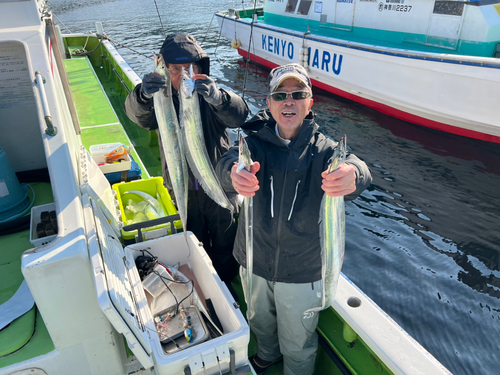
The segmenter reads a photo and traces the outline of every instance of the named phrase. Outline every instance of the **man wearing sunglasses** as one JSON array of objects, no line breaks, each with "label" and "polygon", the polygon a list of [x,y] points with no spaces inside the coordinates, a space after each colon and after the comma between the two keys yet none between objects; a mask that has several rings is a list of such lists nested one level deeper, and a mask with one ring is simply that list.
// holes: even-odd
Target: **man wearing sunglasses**
[{"label": "man wearing sunglasses", "polygon": [[[232,143],[227,129],[242,126],[248,114],[247,105],[241,97],[218,87],[210,77],[210,60],[193,36],[183,33],[168,35],[161,48],[160,53],[168,65],[171,81],[174,107],[179,117],[179,103],[178,92],[182,78],[182,70],[193,67],[195,87],[199,95],[200,110],[206,147],[211,161],[214,166],[220,157],[230,148]],[[238,266],[232,254],[237,225],[227,209],[221,207],[208,196],[189,170],[188,205],[188,221],[186,230],[192,231],[203,244],[222,280],[231,288],[230,282],[238,273]],[[153,94],[165,86],[165,79],[149,72],[127,97],[124,108],[127,115],[132,121],[144,129],[156,131],[161,142],[154,106]],[[175,200],[162,146],[160,152],[164,183],[173,199]],[[227,196],[232,202],[236,202],[236,194]]]},{"label": "man wearing sunglasses", "polygon": [[[245,169],[237,174],[235,162],[238,158],[238,148],[233,148],[218,162],[216,171],[224,189],[229,192],[236,192],[247,197],[253,197],[253,241],[254,259],[252,281],[253,285],[250,324],[258,343],[257,354],[249,359],[257,374],[263,374],[269,366],[284,359],[284,375],[313,375],[318,343],[316,331],[318,313],[308,319],[303,319],[303,313],[310,308],[321,306],[322,299],[320,234],[318,222],[322,197],[325,193],[331,196],[343,196],[347,201],[356,198],[371,182],[371,174],[366,164],[352,154],[348,155],[346,163],[327,176],[326,171],[337,143],[320,133],[311,109],[313,104],[311,83],[306,70],[298,64],[289,64],[272,70],[269,76],[268,110],[263,110],[242,126],[254,163],[249,173]],[[238,229],[233,253],[240,266],[243,287],[247,285],[244,213],[240,213]]]}]

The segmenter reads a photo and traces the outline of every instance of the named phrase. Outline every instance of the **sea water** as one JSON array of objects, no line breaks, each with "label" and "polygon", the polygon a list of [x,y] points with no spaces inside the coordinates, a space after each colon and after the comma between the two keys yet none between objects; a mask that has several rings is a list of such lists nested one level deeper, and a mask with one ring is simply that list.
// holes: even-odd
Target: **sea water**
[{"label": "sea water", "polygon": [[[337,139],[347,134],[350,151],[366,162],[373,173],[374,183],[354,201],[346,203],[346,250],[343,272],[412,336],[456,375],[498,374],[497,350],[500,345],[500,227],[498,218],[500,207],[500,145],[455,136],[403,122],[358,104],[321,91],[314,91],[314,108],[321,131],[328,136]],[[225,38],[219,36],[214,11],[227,8],[227,2],[212,0],[158,1],[161,22],[168,33],[183,31],[194,35],[211,58],[211,75],[220,87],[241,94],[245,86],[245,97],[253,114],[265,107],[267,70],[251,64],[245,83],[245,63]],[[113,39],[149,56],[158,51],[164,38],[154,1],[122,0],[51,0],[52,8],[61,21],[56,19],[64,33],[66,27],[73,32],[95,31],[94,22],[102,22],[105,32]],[[120,52],[140,76],[152,70],[153,61],[124,48],[119,48]]]}]

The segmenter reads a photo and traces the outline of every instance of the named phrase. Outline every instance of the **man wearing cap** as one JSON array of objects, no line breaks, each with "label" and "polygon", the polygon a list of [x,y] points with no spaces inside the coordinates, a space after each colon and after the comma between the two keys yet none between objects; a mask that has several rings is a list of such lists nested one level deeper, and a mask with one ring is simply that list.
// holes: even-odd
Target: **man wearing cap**
[{"label": "man wearing cap", "polygon": [[[253,197],[254,222],[253,235],[254,260],[252,281],[253,285],[250,324],[258,343],[257,354],[249,358],[258,375],[264,373],[270,365],[284,360],[284,375],[313,375],[318,343],[316,331],[318,313],[308,319],[303,319],[303,313],[310,308],[321,306],[321,251],[318,222],[321,202],[324,193],[334,197],[343,196],[347,201],[356,198],[371,182],[371,174],[365,163],[352,154],[348,155],[346,163],[327,176],[326,171],[337,143],[320,133],[311,108],[313,104],[311,82],[305,69],[296,63],[272,69],[269,79],[268,109],[261,111],[243,126],[253,162],[251,173],[244,170],[237,174],[235,162],[238,158],[238,148],[231,149],[217,164],[216,173],[227,192],[236,192],[247,197]],[[240,271],[243,287],[247,286],[244,216],[241,212],[233,254],[240,265]]]},{"label": "man wearing cap", "polygon": [[[206,148],[213,166],[218,160],[232,145],[227,128],[237,128],[243,124],[248,114],[247,105],[241,97],[218,87],[210,77],[210,59],[192,36],[184,33],[168,35],[159,51],[168,65],[171,81],[174,107],[179,117],[179,103],[178,92],[182,78],[182,70],[193,66],[195,85],[199,98],[201,116]],[[220,277],[231,288],[230,283],[237,274],[238,266],[232,255],[235,234],[237,225],[227,209],[219,206],[202,189],[189,169],[188,204],[188,216],[187,229],[193,232],[202,243]],[[154,73],[148,73],[127,97],[124,107],[125,112],[132,121],[144,129],[156,131],[161,142],[154,106],[153,94],[165,86],[165,80]],[[162,146],[160,152],[164,182],[171,196],[175,199]],[[228,198],[235,204],[237,194],[228,194]]]}]

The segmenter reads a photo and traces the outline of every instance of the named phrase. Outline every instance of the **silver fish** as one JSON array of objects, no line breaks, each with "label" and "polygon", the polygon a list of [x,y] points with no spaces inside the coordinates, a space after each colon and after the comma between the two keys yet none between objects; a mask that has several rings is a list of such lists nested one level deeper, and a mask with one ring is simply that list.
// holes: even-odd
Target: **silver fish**
[{"label": "silver fish", "polygon": [[154,207],[148,204],[144,211],[144,213],[146,216],[148,220],[152,220],[157,219],[161,217],[158,212],[154,209]]},{"label": "silver fish", "polygon": [[162,217],[166,216],[164,209],[160,201],[154,198],[150,195],[144,192],[136,190],[130,190],[125,192],[121,195],[130,194],[134,194],[139,196],[145,201],[151,205],[160,217]]},{"label": "silver fish", "polygon": [[[304,318],[312,317],[316,313],[325,309],[331,306],[334,300],[343,262],[345,249],[345,218],[344,197],[331,197],[324,194],[321,205],[320,212],[320,229],[322,272],[322,303],[321,307],[313,308],[304,312]],[[328,169],[328,174],[336,170],[346,160],[346,137],[344,136],[339,143],[333,154],[331,163]]]},{"label": "silver fish", "polygon": [[178,120],[172,99],[172,94],[171,79],[162,55],[155,55],[155,67],[154,72],[164,78],[166,82],[166,87],[153,94],[155,112],[161,139],[161,144],[165,157],[179,215],[181,219],[185,235],[187,240],[186,227],[187,229],[187,207],[188,185],[188,171],[183,144],[180,140],[180,132]]},{"label": "silver fish", "polygon": [[[192,172],[207,194],[212,199],[221,206],[228,209],[232,214],[234,209],[223,190],[217,177],[207,152],[204,137],[198,97],[197,92],[193,90],[194,86],[194,80],[184,70],[181,85],[179,92],[180,96],[180,127],[185,150],[185,155]],[[192,75],[192,65],[189,73]]]},{"label": "silver fish", "polygon": [[[246,241],[246,258],[247,280],[247,318],[250,323],[251,300],[253,285],[252,286],[253,264],[253,197],[245,197],[244,200],[245,235]],[[239,150],[239,157],[237,170],[238,174],[241,170],[245,169],[250,173],[252,163],[250,151],[243,135],[240,133]]]}]

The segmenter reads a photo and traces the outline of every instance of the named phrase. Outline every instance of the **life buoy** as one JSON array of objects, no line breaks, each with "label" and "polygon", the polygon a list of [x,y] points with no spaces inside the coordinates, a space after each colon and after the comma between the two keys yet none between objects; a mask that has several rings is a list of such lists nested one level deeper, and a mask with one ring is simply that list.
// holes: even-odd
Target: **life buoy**
[{"label": "life buoy", "polygon": [[237,49],[239,49],[241,47],[241,43],[238,39],[234,39],[232,42],[232,48]]}]

